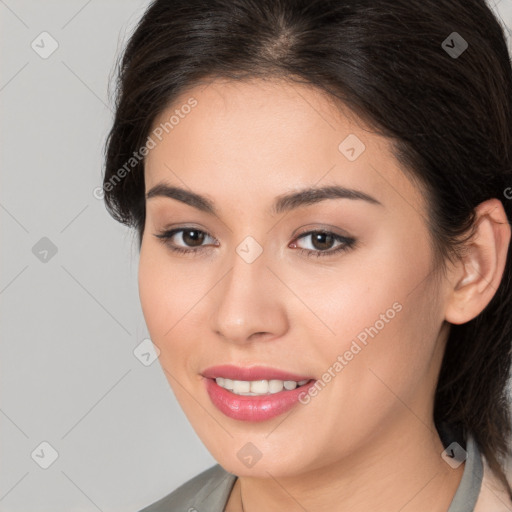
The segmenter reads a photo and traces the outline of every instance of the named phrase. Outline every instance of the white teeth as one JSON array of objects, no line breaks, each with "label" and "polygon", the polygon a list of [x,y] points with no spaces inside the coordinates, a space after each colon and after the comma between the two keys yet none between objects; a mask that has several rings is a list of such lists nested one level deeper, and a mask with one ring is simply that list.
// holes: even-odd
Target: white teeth
[{"label": "white teeth", "polygon": [[279,380],[270,380],[269,383],[269,392],[272,393],[276,393],[282,391],[284,386],[284,382]]},{"label": "white teeth", "polygon": [[269,385],[268,381],[264,380],[259,380],[261,381],[254,381],[250,382],[250,391],[253,393],[257,394],[261,394],[268,393],[269,391]]},{"label": "white teeth", "polygon": [[231,391],[235,394],[253,396],[277,393],[283,390],[283,388],[287,390],[292,390],[307,383],[309,379],[302,380],[298,382],[293,381],[271,380],[246,381],[226,379],[228,378],[216,377],[216,382],[219,386]]},{"label": "white teeth", "polygon": [[250,389],[251,387],[251,382],[247,381],[242,381],[234,380],[233,383],[233,392],[236,393],[247,393],[251,391]]}]

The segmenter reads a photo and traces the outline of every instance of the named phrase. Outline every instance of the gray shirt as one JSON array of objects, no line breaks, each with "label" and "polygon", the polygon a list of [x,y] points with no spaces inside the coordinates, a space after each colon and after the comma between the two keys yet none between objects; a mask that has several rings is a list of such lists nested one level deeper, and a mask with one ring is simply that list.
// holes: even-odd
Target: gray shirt
[{"label": "gray shirt", "polygon": [[[224,512],[229,496],[237,478],[237,476],[227,472],[218,464],[206,470],[185,483],[168,495],[139,512]],[[467,453],[463,475],[455,495],[447,512],[473,512],[482,486],[483,467],[481,455],[477,445],[472,436],[467,435]]]}]

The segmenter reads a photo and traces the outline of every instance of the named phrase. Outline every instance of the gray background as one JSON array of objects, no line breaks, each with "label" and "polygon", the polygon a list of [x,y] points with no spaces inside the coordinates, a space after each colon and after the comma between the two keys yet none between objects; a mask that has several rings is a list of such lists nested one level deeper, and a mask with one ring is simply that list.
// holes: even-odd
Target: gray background
[{"label": "gray background", "polygon": [[[0,512],[138,511],[215,462],[194,433],[176,401],[157,361],[147,366],[132,352],[148,335],[140,307],[137,288],[138,256],[134,234],[113,220],[92,191],[102,183],[104,141],[112,120],[112,99],[107,95],[116,57],[147,5],[148,0],[56,0],[50,1],[0,0],[0,108],[2,182],[0,196],[2,274],[0,278],[1,325]],[[508,27],[512,27],[512,0],[500,0],[495,7]],[[40,443],[47,441],[59,456],[46,470],[40,466],[52,462],[52,449]],[[53,43],[59,47],[47,57]]]}]

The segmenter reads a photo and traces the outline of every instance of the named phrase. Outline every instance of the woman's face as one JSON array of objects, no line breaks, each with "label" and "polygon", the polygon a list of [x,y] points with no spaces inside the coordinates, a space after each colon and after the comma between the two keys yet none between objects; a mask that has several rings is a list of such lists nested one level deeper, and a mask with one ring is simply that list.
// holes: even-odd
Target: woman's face
[{"label": "woman's face", "polygon": [[[145,167],[146,194],[160,184],[185,190],[183,195],[154,193],[146,201],[146,222],[140,255],[139,288],[142,307],[152,341],[160,349],[160,362],[179,403],[205,446],[226,470],[236,474],[258,476],[299,474],[344,461],[353,461],[370,446],[381,446],[383,451],[399,448],[402,437],[432,428],[432,401],[446,333],[444,315],[446,295],[442,280],[436,283],[424,198],[420,190],[407,179],[384,138],[368,131],[356,118],[347,118],[317,89],[284,82],[230,82],[218,80],[185,93],[155,121]],[[240,374],[238,380],[269,380],[272,393],[260,396],[242,395],[222,389],[209,377],[222,375],[226,370],[210,373],[206,369],[220,365],[269,368],[267,373]],[[358,192],[303,196],[283,201],[284,196],[322,187],[338,187]],[[297,380],[314,379],[298,391],[283,389],[278,371],[292,373]],[[237,393],[250,389],[267,394],[267,383],[237,384]],[[211,205],[193,204],[185,193],[202,195]],[[180,228],[166,239],[156,236]],[[190,253],[174,252],[172,248],[195,251]]]}]

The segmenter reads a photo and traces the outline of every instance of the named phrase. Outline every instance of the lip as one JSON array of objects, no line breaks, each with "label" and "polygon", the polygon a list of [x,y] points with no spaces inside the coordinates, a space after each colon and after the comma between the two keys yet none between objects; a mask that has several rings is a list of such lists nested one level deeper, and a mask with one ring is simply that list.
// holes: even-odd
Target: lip
[{"label": "lip", "polygon": [[309,375],[301,375],[274,368],[259,366],[243,367],[231,365],[220,365],[207,368],[201,374],[208,379],[214,379],[217,377],[222,377],[234,380],[243,380],[247,381],[264,380],[290,380],[297,381],[314,379]]},{"label": "lip", "polygon": [[[299,398],[302,394],[306,394],[311,386],[317,382],[314,378],[272,368],[257,366],[247,368],[228,365],[221,365],[208,368],[202,372],[207,393],[213,405],[225,415],[233,419],[250,422],[262,422],[281,415],[300,403]],[[218,385],[215,380],[216,377],[222,377],[234,380],[270,380],[275,379],[284,381],[289,380],[297,381],[308,380],[306,384],[291,390],[284,390],[277,393],[258,396],[238,395]]]},{"label": "lip", "polygon": [[280,392],[272,394],[258,396],[242,395],[237,395],[219,386],[214,379],[208,378],[204,378],[206,389],[212,403],[225,415],[233,419],[250,422],[258,422],[265,421],[278,416],[286,412],[296,405],[300,403],[299,398],[303,393],[306,394],[309,388],[315,384],[317,380],[311,380],[302,386],[298,387],[293,390],[284,390]]}]

